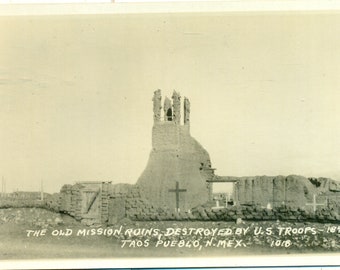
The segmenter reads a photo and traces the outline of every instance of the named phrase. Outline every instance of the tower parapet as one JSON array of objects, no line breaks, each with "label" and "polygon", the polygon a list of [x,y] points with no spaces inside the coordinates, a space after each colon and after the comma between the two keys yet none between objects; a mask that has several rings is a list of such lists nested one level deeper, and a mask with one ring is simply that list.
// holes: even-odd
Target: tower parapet
[{"label": "tower parapet", "polygon": [[172,96],[173,102],[173,120],[175,123],[176,124],[180,124],[181,118],[181,98],[180,94],[175,91],[174,91]]},{"label": "tower parapet", "polygon": [[[190,119],[190,103],[189,99],[185,97],[182,105],[181,101],[181,96],[179,92],[174,91],[172,96],[172,100],[165,96],[163,103],[163,107],[162,106],[162,101],[161,90],[157,90],[154,92],[153,101],[154,123],[171,122],[180,127],[183,123],[188,126]],[[181,113],[182,109],[184,118],[182,123],[181,117]],[[161,112],[163,108],[163,113]],[[163,116],[160,115],[163,114]]]},{"label": "tower parapet", "polygon": [[186,124],[184,125],[189,124],[190,118],[190,102],[188,98],[186,97],[184,97],[184,124]]},{"label": "tower parapet", "polygon": [[161,94],[161,90],[159,89],[154,92],[153,101],[153,108],[154,118],[154,122],[159,122],[161,119],[161,107],[162,109],[161,102],[162,97]]}]

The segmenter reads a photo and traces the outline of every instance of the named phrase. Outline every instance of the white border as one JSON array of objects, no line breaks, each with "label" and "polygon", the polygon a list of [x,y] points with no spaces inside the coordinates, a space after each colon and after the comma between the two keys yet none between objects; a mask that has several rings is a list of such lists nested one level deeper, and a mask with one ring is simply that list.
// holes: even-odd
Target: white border
[{"label": "white border", "polygon": [[156,268],[168,268],[177,267],[181,268],[208,267],[266,267],[292,267],[296,266],[309,267],[322,267],[337,266],[340,270],[339,259],[339,254],[328,255],[320,254],[301,255],[297,254],[290,255],[282,255],[248,256],[234,257],[236,256],[221,258],[212,257],[198,258],[183,258],[179,257],[175,258],[144,258],[140,259],[136,258],[122,259],[76,259],[60,260],[56,259],[50,260],[31,260],[1,261],[0,269],[57,269],[55,268],[61,269],[70,268],[74,269],[103,268]]},{"label": "white border", "polygon": [[229,12],[248,12],[252,11],[259,12],[284,11],[310,11],[321,12],[340,11],[340,0],[307,0],[302,1],[298,0],[287,0],[283,1],[267,0],[258,1],[254,0],[246,0],[234,1],[228,0],[228,1],[176,2],[168,2],[130,3],[126,2],[106,3],[84,3],[56,4],[0,4],[0,16],[25,15],[50,15],[105,14],[114,14],[167,13],[188,13]]}]

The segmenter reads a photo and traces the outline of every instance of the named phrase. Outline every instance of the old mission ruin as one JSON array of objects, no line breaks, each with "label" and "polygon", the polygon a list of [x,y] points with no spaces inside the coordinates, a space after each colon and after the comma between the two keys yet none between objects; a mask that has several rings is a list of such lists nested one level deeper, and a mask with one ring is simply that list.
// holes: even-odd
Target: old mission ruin
[{"label": "old mission ruin", "polygon": [[[109,182],[78,182],[73,185],[64,185],[57,196],[45,196],[46,205],[53,205],[54,210],[68,214],[88,225],[97,224],[113,224],[124,218],[135,220],[235,220],[240,218],[247,220],[312,220],[338,222],[340,218],[340,182],[325,178],[307,178],[295,175],[285,176],[263,176],[245,177],[217,176],[212,166],[209,154],[190,134],[190,102],[188,98],[182,99],[179,93],[174,91],[171,99],[162,97],[161,90],[156,90],[153,97],[153,111],[152,148],[147,165],[135,184],[113,184]],[[213,193],[213,187],[214,183],[229,183],[233,186],[231,194]]]}]

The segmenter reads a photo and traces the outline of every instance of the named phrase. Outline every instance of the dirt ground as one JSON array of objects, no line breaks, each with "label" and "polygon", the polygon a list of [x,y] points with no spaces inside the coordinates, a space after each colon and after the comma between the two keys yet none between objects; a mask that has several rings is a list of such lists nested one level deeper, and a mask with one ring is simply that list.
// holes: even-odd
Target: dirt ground
[{"label": "dirt ground", "polygon": [[189,221],[177,222],[173,221],[151,222],[140,222],[124,220],[112,227],[98,226],[88,227],[68,216],[55,213],[42,209],[0,209],[0,259],[4,260],[13,259],[88,258],[109,258],[182,257],[229,256],[238,255],[277,254],[337,253],[340,249],[340,224],[302,223],[293,223],[276,221],[256,222],[244,222],[240,224],[233,222],[195,222]]}]

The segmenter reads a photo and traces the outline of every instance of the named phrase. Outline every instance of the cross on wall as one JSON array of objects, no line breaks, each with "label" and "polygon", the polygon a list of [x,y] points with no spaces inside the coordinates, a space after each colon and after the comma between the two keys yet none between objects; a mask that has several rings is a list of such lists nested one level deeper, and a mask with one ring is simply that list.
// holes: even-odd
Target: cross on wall
[{"label": "cross on wall", "polygon": [[307,203],[304,205],[313,206],[313,211],[315,214],[317,207],[318,206],[323,206],[327,205],[327,201],[324,203],[317,203],[316,200],[316,194],[313,194],[313,202],[311,203]]},{"label": "cross on wall", "polygon": [[176,212],[180,212],[179,203],[179,198],[180,192],[185,192],[188,190],[186,189],[180,189],[179,187],[179,183],[180,182],[176,181],[176,185],[175,189],[170,189],[167,191],[171,192],[175,192],[176,196]]}]

